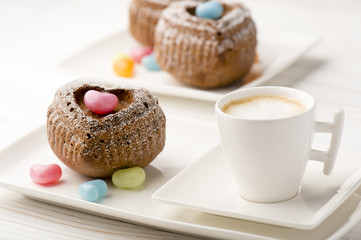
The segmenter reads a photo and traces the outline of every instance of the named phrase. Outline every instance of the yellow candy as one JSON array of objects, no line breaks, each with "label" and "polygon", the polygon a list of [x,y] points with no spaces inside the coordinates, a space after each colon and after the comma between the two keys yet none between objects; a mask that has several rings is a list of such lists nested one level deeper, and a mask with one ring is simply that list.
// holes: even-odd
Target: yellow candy
[{"label": "yellow candy", "polygon": [[119,188],[123,188],[130,189],[139,187],[144,181],[146,177],[145,171],[142,168],[138,167],[130,167],[132,168],[121,169],[114,172],[112,176],[112,181],[115,186]]},{"label": "yellow candy", "polygon": [[118,54],[113,62],[113,69],[115,73],[119,76],[124,77],[132,77],[133,75],[134,62],[128,55],[121,53],[119,54]]}]

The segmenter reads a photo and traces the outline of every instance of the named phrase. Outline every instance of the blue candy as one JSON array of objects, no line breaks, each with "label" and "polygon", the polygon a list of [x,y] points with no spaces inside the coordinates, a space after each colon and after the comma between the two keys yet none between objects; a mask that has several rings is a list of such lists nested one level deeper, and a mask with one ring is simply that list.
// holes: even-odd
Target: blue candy
[{"label": "blue candy", "polygon": [[88,201],[94,202],[105,196],[105,195],[107,191],[107,186],[106,182],[100,179],[96,179],[98,180],[94,180],[86,182],[85,182],[79,185],[78,192],[81,198],[82,199]]},{"label": "blue candy", "polygon": [[213,19],[215,20],[222,16],[224,10],[223,9],[223,5],[218,2],[214,1],[210,1],[208,2],[202,3],[197,6],[196,9],[196,16],[206,19]]},{"label": "blue candy", "polygon": [[152,71],[156,71],[161,70],[161,69],[158,64],[155,58],[155,55],[153,54],[149,54],[151,55],[144,56],[141,61],[142,65],[148,70]]}]

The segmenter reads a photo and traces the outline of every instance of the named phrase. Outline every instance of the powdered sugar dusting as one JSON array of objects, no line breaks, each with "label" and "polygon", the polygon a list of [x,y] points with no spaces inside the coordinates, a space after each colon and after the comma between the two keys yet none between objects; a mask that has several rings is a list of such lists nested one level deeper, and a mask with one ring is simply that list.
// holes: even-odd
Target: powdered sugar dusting
[{"label": "powdered sugar dusting", "polygon": [[[55,154],[68,166],[85,175],[99,177],[109,176],[114,171],[120,168],[135,166],[143,167],[153,160],[164,147],[165,139],[165,116],[158,104],[158,99],[145,89],[124,87],[107,88],[99,83],[80,81],[71,82],[59,88],[55,95],[54,100],[48,111],[48,140]],[[91,89],[100,91],[117,92],[120,100],[115,112],[103,115],[97,115],[82,107],[84,93]],[[121,92],[127,98],[121,98]]]},{"label": "powdered sugar dusting", "polygon": [[161,68],[170,73],[183,82],[199,87],[217,87],[225,85],[237,80],[247,73],[253,62],[254,58],[254,54],[257,42],[256,37],[256,28],[248,10],[236,1],[221,0],[219,1],[224,7],[224,13],[222,17],[216,20],[208,19],[202,19],[196,16],[194,12],[200,1],[182,1],[173,3],[162,12],[160,19],[155,30],[154,43],[156,57],[157,61]]},{"label": "powdered sugar dusting", "polygon": [[[222,0],[221,3],[228,6],[232,9],[218,20],[203,19],[200,23],[200,18],[189,13],[187,10],[194,8],[199,4],[199,1],[187,1],[175,2],[162,12],[162,21],[157,26],[157,31],[162,32],[167,32],[167,39],[177,38],[179,36],[179,32],[175,31],[165,31],[171,26],[177,26],[186,29],[184,34],[190,34],[189,38],[196,41],[203,37],[210,37],[211,40],[216,40],[218,34],[227,34],[230,30],[232,33],[230,37],[234,36],[232,29],[241,24],[245,24],[245,19],[250,18],[250,12],[238,3],[239,2]],[[253,25],[236,33],[238,36],[233,40],[238,40],[240,36],[244,36],[252,29],[247,29],[255,26]],[[219,54],[230,45],[230,40],[223,42],[222,41],[217,53]],[[199,34],[194,35],[195,31]],[[165,23],[169,21],[169,24]],[[224,44],[227,46],[222,46]]]}]

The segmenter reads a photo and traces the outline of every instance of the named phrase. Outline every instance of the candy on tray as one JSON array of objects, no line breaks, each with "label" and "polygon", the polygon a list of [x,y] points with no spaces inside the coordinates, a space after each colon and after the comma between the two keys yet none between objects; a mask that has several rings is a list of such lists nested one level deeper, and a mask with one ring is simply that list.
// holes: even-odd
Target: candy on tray
[{"label": "candy on tray", "polygon": [[112,181],[115,186],[119,188],[128,188],[126,189],[136,188],[141,185],[144,181],[146,177],[145,172],[142,168],[138,167],[130,167],[132,168],[120,169],[113,173],[112,177]]},{"label": "candy on tray", "polygon": [[54,183],[59,180],[62,175],[62,171],[59,165],[55,164],[35,164],[31,166],[30,172],[30,176],[31,178],[35,183],[45,185]]},{"label": "candy on tray", "polygon": [[145,46],[146,47],[140,47],[134,48],[131,50],[130,55],[135,62],[140,63],[141,63],[142,58],[146,56],[151,54],[153,52],[153,48]]},{"label": "candy on tray", "polygon": [[78,190],[79,195],[81,199],[92,202],[94,202],[105,196],[105,195],[107,191],[107,185],[105,181],[100,179],[95,179],[97,180],[93,180],[85,182],[79,185]]},{"label": "candy on tray", "polygon": [[84,102],[87,107],[93,112],[97,114],[105,114],[110,112],[114,110],[118,103],[118,97],[115,95],[111,93],[105,92],[101,92],[94,90],[90,90],[85,93],[84,98]]},{"label": "candy on tray", "polygon": [[148,55],[144,57],[143,57],[141,62],[144,67],[148,70],[152,71],[156,71],[161,70],[161,69],[158,64],[155,58],[155,56],[152,52],[152,54]]},{"label": "candy on tray", "polygon": [[113,69],[115,73],[119,76],[124,77],[131,77],[133,76],[134,62],[132,58],[125,54],[121,53],[119,53],[113,62]]}]

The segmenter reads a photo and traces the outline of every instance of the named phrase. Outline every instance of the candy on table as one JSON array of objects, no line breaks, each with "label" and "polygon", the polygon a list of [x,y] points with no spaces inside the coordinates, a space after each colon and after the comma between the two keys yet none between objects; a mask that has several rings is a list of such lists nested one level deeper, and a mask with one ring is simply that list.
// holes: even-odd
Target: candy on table
[{"label": "candy on table", "polygon": [[148,70],[152,71],[156,71],[161,70],[161,69],[158,64],[155,58],[155,57],[154,53],[151,54],[143,57],[141,62],[144,67]]},{"label": "candy on table", "polygon": [[113,173],[112,177],[112,181],[115,186],[119,188],[128,188],[126,189],[136,188],[141,185],[144,181],[146,177],[145,172],[142,168],[138,167],[130,167],[132,168],[120,169]]},{"label": "candy on table", "polygon": [[196,16],[206,19],[211,19],[215,20],[221,17],[223,13],[224,10],[222,4],[218,2],[214,1],[210,1],[199,4],[196,8]]},{"label": "candy on table", "polygon": [[138,47],[131,50],[130,55],[135,62],[140,63],[141,63],[142,58],[146,56],[151,54],[153,52],[153,48],[149,47],[145,46],[147,47]]},{"label": "candy on table", "polygon": [[94,202],[105,196],[105,195],[107,191],[107,185],[105,181],[100,179],[95,179],[97,180],[93,180],[80,184],[78,188],[78,193],[81,199],[92,202]]},{"label": "candy on table", "polygon": [[62,171],[60,166],[56,164],[44,164],[46,165],[39,164],[35,164],[31,166],[30,172],[30,176],[35,183],[45,185],[54,183],[59,180],[62,175]]},{"label": "candy on table", "polygon": [[125,54],[121,53],[119,53],[113,62],[113,69],[115,73],[119,76],[124,77],[131,77],[133,76],[134,62],[132,59],[132,58]]},{"label": "candy on table", "polygon": [[93,112],[97,114],[105,114],[110,112],[114,110],[118,103],[118,97],[115,95],[111,93],[104,92],[100,92],[95,90],[90,90],[85,93],[84,98],[84,102],[87,107]]}]

